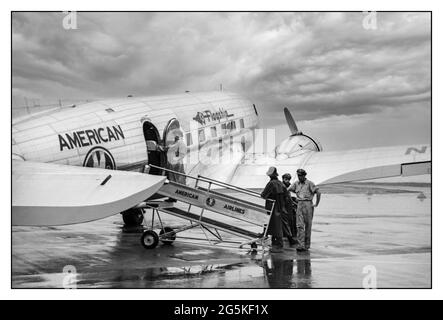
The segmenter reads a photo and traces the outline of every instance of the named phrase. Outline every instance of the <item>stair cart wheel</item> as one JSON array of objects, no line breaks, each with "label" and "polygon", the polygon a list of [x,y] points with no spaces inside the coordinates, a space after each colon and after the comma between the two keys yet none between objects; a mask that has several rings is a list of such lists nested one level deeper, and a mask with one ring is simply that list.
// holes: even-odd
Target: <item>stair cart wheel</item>
[{"label": "stair cart wheel", "polygon": [[159,237],[155,231],[151,230],[148,230],[144,232],[141,238],[141,243],[145,249],[151,249],[155,248],[158,244],[159,240]]},{"label": "stair cart wheel", "polygon": [[165,228],[161,230],[159,234],[161,239],[160,241],[164,244],[169,244],[169,245],[173,243],[176,238],[176,236],[175,232],[168,235],[169,236],[163,237],[162,236],[163,234],[168,233],[173,231],[173,228],[169,227],[163,227]]}]

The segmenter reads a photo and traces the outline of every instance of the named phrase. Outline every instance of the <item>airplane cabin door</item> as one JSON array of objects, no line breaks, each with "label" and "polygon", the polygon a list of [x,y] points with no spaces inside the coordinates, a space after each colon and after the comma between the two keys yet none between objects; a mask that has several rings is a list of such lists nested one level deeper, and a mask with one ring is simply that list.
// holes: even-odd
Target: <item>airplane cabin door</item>
[{"label": "airplane cabin door", "polygon": [[[158,131],[156,127],[149,121],[145,121],[143,124],[143,131],[144,137],[146,144],[147,149],[148,165],[153,165],[161,167],[164,167],[165,161],[163,151],[159,148],[160,144],[160,136]],[[148,174],[158,175],[162,175],[162,170],[155,168],[150,168]]]}]

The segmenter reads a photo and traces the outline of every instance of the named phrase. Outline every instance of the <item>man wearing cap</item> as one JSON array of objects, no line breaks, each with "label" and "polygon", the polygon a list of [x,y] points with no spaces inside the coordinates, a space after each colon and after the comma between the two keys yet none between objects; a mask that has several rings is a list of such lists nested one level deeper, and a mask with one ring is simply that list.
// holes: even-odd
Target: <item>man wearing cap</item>
[{"label": "man wearing cap", "polygon": [[267,233],[272,235],[272,247],[271,252],[282,252],[283,246],[283,242],[282,219],[281,217],[285,210],[285,191],[284,186],[280,180],[278,180],[278,175],[276,167],[270,167],[266,174],[270,177],[270,180],[265,187],[261,195],[262,198],[266,199],[266,204],[265,206],[267,210],[272,210],[272,201],[269,200],[275,200],[273,211],[272,211]]},{"label": "man wearing cap", "polygon": [[[320,202],[321,194],[318,187],[313,182],[306,179],[306,171],[302,169],[297,170],[298,181],[291,185],[288,191],[295,192],[297,204],[296,219],[298,247],[297,249],[302,251],[309,250],[311,242],[311,233],[314,208],[317,207]],[[315,193],[316,195],[316,203],[314,206],[312,202]]]}]

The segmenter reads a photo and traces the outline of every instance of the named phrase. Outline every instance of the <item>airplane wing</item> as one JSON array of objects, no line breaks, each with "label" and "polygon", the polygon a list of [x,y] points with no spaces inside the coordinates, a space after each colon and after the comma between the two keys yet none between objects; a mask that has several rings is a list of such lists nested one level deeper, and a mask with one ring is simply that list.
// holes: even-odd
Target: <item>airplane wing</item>
[{"label": "airplane wing", "polygon": [[87,222],[107,217],[123,211],[136,205],[143,201],[159,190],[166,177],[138,173],[89,168],[14,160],[12,160],[12,225],[41,226],[47,226],[73,224]]},{"label": "airplane wing", "polygon": [[429,145],[420,145],[418,146],[406,146],[386,147],[327,152],[317,152],[309,150],[302,150],[296,155],[283,160],[278,160],[274,157],[259,157],[238,166],[236,171],[230,183],[240,187],[257,188],[263,188],[269,179],[265,174],[269,166],[275,166],[280,174],[289,173],[294,177],[297,169],[302,168],[306,170],[308,179],[317,184],[328,184],[375,179],[387,177],[431,174],[431,149]]},{"label": "airplane wing", "polygon": [[[187,170],[188,174],[192,176],[196,176],[199,175],[205,177],[210,177],[211,179],[226,183],[232,180],[234,173],[244,157],[244,152],[240,143],[232,142],[234,143],[229,143],[229,145],[220,156],[218,155],[219,151],[219,146],[212,147],[211,154],[213,158],[207,157],[208,158],[201,157],[199,162],[191,170]],[[206,153],[206,150],[201,150],[200,153]],[[218,186],[214,185],[213,188],[219,188]]]}]

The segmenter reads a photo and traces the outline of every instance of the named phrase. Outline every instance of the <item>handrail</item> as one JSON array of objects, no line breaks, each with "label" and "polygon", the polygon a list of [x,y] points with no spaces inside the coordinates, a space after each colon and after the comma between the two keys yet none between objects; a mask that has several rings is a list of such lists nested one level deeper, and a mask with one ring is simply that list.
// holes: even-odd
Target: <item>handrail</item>
[{"label": "handrail", "polygon": [[198,175],[198,178],[209,183],[209,182],[217,185],[225,187],[229,189],[241,191],[245,193],[249,193],[251,196],[255,196],[256,197],[261,198],[261,194],[244,188],[239,187],[223,182],[213,179],[209,178],[204,176]]},{"label": "handrail", "polygon": [[151,167],[162,170],[170,172],[184,176],[192,179],[196,179],[195,177],[188,175],[187,174],[176,171],[162,167],[154,165],[148,164],[149,167]]},{"label": "handrail", "polygon": [[[177,174],[196,180],[200,180],[204,181],[208,183],[212,183],[226,188],[229,189],[239,191],[243,193],[248,194],[255,197],[263,199],[259,193],[243,188],[232,185],[213,179],[209,178],[200,175],[199,174],[197,178],[180,172],[169,169],[168,169],[154,165],[149,165],[149,166],[154,168],[159,169]],[[265,199],[272,202],[273,203],[276,201],[272,199]]]}]

